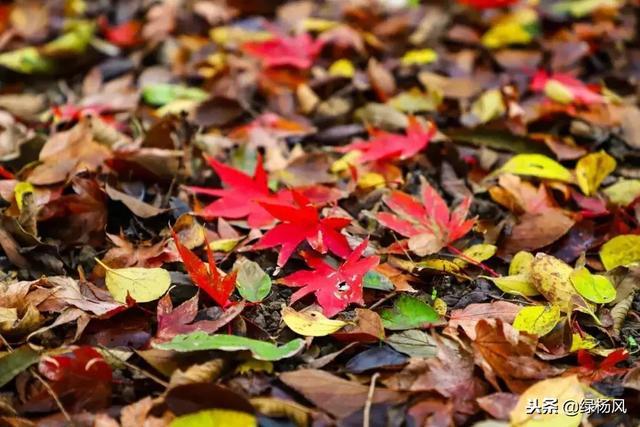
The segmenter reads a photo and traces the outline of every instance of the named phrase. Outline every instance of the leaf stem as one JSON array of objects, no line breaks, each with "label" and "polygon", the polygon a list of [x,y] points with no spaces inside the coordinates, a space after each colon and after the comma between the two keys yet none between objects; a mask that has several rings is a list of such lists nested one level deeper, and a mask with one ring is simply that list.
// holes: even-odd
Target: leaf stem
[{"label": "leaf stem", "polygon": [[479,262],[468,256],[458,249],[451,245],[447,245],[447,249],[455,254],[467,262],[476,266],[480,268],[494,277],[499,277],[500,275],[492,269],[481,262]]}]

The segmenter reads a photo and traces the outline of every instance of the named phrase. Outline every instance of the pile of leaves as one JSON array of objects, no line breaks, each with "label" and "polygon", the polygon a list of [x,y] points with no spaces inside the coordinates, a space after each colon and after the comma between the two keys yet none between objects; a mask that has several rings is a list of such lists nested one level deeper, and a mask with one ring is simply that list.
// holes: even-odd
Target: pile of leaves
[{"label": "pile of leaves", "polygon": [[[422,2],[413,0],[176,0],[144,1],[26,0],[0,4],[0,424],[12,426],[401,426],[519,426],[638,425],[640,378],[640,89],[640,6],[636,0],[471,0]],[[580,414],[566,412],[563,403],[624,400],[626,411],[584,406]],[[555,401],[559,410],[531,411],[531,406]]]}]

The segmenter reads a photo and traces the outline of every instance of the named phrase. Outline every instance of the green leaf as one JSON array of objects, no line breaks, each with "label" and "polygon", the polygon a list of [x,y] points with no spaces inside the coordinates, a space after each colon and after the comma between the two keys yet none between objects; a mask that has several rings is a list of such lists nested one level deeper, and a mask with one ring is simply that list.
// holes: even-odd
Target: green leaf
[{"label": "green leaf", "polygon": [[187,352],[203,350],[213,350],[232,351],[247,350],[251,351],[253,357],[259,360],[274,361],[293,356],[301,350],[304,345],[304,340],[297,338],[279,347],[271,343],[233,335],[225,335],[221,334],[209,335],[206,332],[200,331],[176,336],[170,342],[152,345],[156,348],[181,352]]},{"label": "green leaf", "polygon": [[619,235],[610,240],[603,245],[600,251],[600,258],[606,270],[610,270],[616,267],[626,265],[640,260],[640,235]]},{"label": "green leaf", "polygon": [[162,106],[176,100],[181,100],[202,101],[208,98],[209,94],[200,88],[192,87],[188,87],[183,85],[164,83],[159,83],[144,87],[142,94],[144,101],[148,104],[155,106]]},{"label": "green leaf", "polygon": [[507,151],[515,153],[530,153],[551,154],[550,150],[545,145],[523,136],[515,135],[511,133],[503,131],[488,129],[455,129],[444,132],[454,141],[477,146],[487,147],[491,149],[498,150]]},{"label": "green leaf", "polygon": [[395,288],[392,282],[384,275],[373,270],[371,270],[364,275],[363,280],[363,284],[364,288],[379,290],[384,291],[389,291]]},{"label": "green leaf", "polygon": [[272,287],[272,281],[269,275],[263,271],[259,264],[245,259],[239,263],[237,278],[237,289],[242,297],[251,302],[260,302],[268,295]]},{"label": "green leaf", "polygon": [[535,335],[543,336],[551,332],[560,320],[561,314],[559,307],[553,305],[551,306],[535,306],[525,307],[520,310],[514,320],[513,325],[515,329]]},{"label": "green leaf", "polygon": [[422,327],[428,324],[439,321],[439,315],[433,308],[424,302],[414,297],[403,294],[395,300],[393,308],[384,310],[380,313],[385,328],[392,330],[404,330]]},{"label": "green leaf", "polygon": [[171,278],[169,272],[161,268],[142,268],[136,267],[117,269],[112,269],[96,259],[96,260],[106,271],[105,284],[115,300],[122,303],[126,303],[127,294],[137,302],[147,302],[156,300],[166,293],[171,284]]},{"label": "green leaf", "polygon": [[500,174],[505,173],[511,173],[517,175],[531,176],[545,179],[549,179],[561,181],[569,183],[573,181],[573,177],[570,171],[554,160],[541,154],[521,154],[513,157],[508,161],[498,170],[494,173]]},{"label": "green leaf", "polygon": [[232,427],[257,427],[258,423],[256,417],[250,414],[242,412],[224,409],[208,409],[180,416],[171,421],[170,427],[215,427],[219,426]]},{"label": "green leaf", "polygon": [[396,350],[412,357],[422,357],[427,358],[436,356],[438,351],[436,345],[428,334],[420,330],[413,329],[397,333],[392,335],[386,339],[386,343]]},{"label": "green leaf", "polygon": [[585,267],[575,269],[571,276],[571,282],[578,293],[588,300],[597,303],[607,303],[613,301],[616,297],[616,290],[607,277],[600,275],[594,275]]},{"label": "green leaf", "polygon": [[38,362],[40,358],[40,354],[27,345],[23,345],[23,346],[0,358],[0,388],[9,382],[16,376],[34,364]]},{"label": "green leaf", "polygon": [[19,73],[26,74],[44,74],[52,72],[54,69],[56,64],[52,59],[44,57],[35,47],[25,47],[0,54],[0,65]]}]

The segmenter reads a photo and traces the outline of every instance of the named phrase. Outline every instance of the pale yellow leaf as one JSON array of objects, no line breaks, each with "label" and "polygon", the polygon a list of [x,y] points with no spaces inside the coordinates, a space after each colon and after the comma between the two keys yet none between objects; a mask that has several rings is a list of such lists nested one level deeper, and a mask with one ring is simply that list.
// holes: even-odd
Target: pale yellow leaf
[{"label": "pale yellow leaf", "polygon": [[640,260],[640,235],[619,235],[608,241],[601,247],[600,254],[600,258],[606,270],[610,270],[618,266],[626,265]]},{"label": "pale yellow leaf", "polygon": [[604,179],[616,169],[616,160],[604,151],[600,151],[595,153],[591,153],[581,158],[577,163],[575,172],[577,181],[580,188],[585,195],[589,196],[595,193]]},{"label": "pale yellow leaf", "polygon": [[311,310],[303,312],[299,312],[289,307],[282,308],[282,318],[285,324],[293,331],[304,336],[325,336],[333,333],[340,329],[348,323],[338,320],[333,320],[328,318],[318,311]]}]

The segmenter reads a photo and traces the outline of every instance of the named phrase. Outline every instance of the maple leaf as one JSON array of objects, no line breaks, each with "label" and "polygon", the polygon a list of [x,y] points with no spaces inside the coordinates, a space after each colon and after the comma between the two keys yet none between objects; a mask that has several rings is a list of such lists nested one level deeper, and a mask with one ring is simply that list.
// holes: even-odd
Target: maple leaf
[{"label": "maple leaf", "polygon": [[320,40],[314,40],[307,32],[293,37],[282,36],[259,42],[251,42],[245,43],[242,47],[245,52],[259,58],[265,67],[271,67],[290,66],[295,68],[304,69],[310,68],[323,47],[324,41]]},{"label": "maple leaf", "polygon": [[247,217],[248,224],[253,228],[259,228],[273,223],[274,217],[259,204],[260,201],[268,201],[274,198],[268,187],[267,176],[262,163],[262,155],[258,156],[253,178],[212,158],[208,158],[208,163],[215,171],[223,182],[227,184],[228,188],[215,189],[195,186],[186,187],[191,191],[197,194],[203,194],[220,197],[220,198],[206,206],[200,214],[205,217],[212,218],[219,217],[236,219]]},{"label": "maple leaf", "polygon": [[379,256],[361,257],[368,244],[367,238],[349,254],[343,264],[336,268],[321,258],[308,253],[301,253],[307,264],[314,269],[310,271],[302,270],[285,277],[280,280],[286,286],[302,288],[292,295],[291,304],[310,293],[314,293],[318,302],[323,309],[325,315],[331,317],[343,310],[351,303],[363,304],[363,288],[362,279],[367,272],[377,266],[379,262]]},{"label": "maple leaf", "polygon": [[458,0],[459,3],[471,6],[477,9],[482,9],[499,8],[509,6],[517,2],[519,0]]},{"label": "maple leaf", "polygon": [[[561,100],[585,105],[601,103],[604,102],[604,97],[584,83],[568,74],[562,73],[555,73],[551,75],[540,69],[534,76],[530,85],[531,89],[537,92],[544,92],[550,97],[555,100]],[[550,90],[550,84],[555,86],[559,89]],[[560,94],[554,96],[555,91]]]},{"label": "maple leaf", "polygon": [[181,243],[176,233],[172,230],[174,242],[187,271],[190,277],[197,286],[204,291],[223,308],[227,307],[230,303],[229,298],[235,288],[236,276],[236,272],[232,272],[223,278],[218,271],[214,261],[212,252],[206,239],[205,244],[208,261],[208,266],[193,252]]},{"label": "maple leaf", "polygon": [[260,205],[281,222],[268,232],[254,245],[253,249],[265,249],[277,246],[281,246],[278,258],[278,266],[283,266],[301,242],[306,240],[313,249],[323,254],[328,250],[344,259],[349,253],[350,249],[346,237],[339,232],[352,221],[347,218],[332,217],[328,218],[320,218],[317,209],[307,198],[297,191],[292,191],[293,198],[298,206],[285,205],[261,202]]},{"label": "maple leaf", "polygon": [[378,221],[386,227],[408,238],[408,247],[418,255],[423,256],[437,252],[444,247],[449,245],[469,232],[473,226],[475,221],[466,219],[471,202],[471,198],[466,198],[451,212],[442,198],[433,187],[426,183],[422,184],[422,204],[411,195],[396,190],[383,199],[387,206],[398,214],[382,212],[377,215]]},{"label": "maple leaf", "polygon": [[358,159],[359,162],[368,162],[386,159],[395,158],[402,160],[412,157],[422,150],[426,148],[432,137],[435,135],[436,129],[434,125],[430,123],[427,124],[426,128],[421,125],[415,117],[410,117],[408,126],[405,135],[397,134],[379,130],[371,130],[373,139],[367,141],[359,140],[346,146],[337,148],[337,152],[347,152],[355,150],[362,152],[362,154]]},{"label": "maple leaf", "polygon": [[589,380],[591,382],[597,382],[611,376],[619,376],[624,374],[629,370],[626,368],[620,368],[615,365],[628,359],[629,354],[624,348],[620,348],[610,353],[610,354],[598,364],[587,350],[579,350],[577,356],[578,362],[580,366],[570,370],[570,372],[576,373],[583,379]]}]

